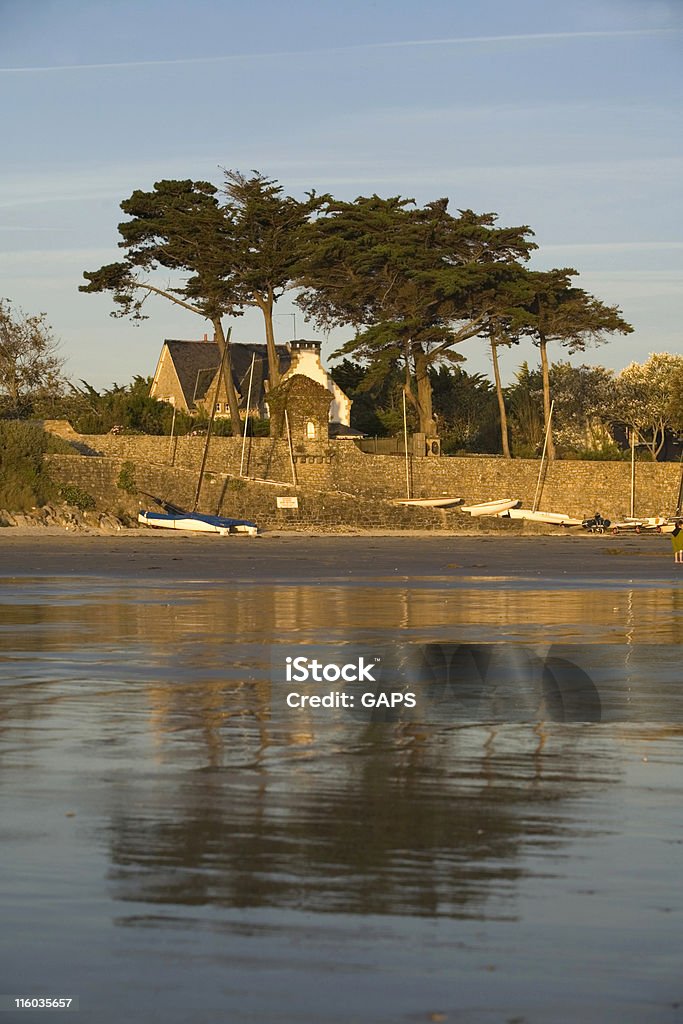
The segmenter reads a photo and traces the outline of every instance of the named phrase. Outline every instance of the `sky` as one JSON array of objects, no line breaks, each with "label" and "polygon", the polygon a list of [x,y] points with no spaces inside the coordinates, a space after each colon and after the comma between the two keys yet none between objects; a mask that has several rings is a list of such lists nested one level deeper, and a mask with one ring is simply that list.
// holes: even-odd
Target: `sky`
[{"label": "sky", "polygon": [[[576,283],[621,310],[635,332],[570,359],[620,368],[655,351],[683,352],[683,188],[683,0],[478,0],[344,0],[262,0],[256,5],[236,0],[0,0],[0,116],[4,152],[0,167],[0,294],[28,313],[44,312],[61,344],[67,374],[99,388],[153,373],[163,338],[202,338],[210,325],[158,297],[145,303],[149,318],[140,326],[110,316],[111,298],[79,293],[83,272],[117,260],[121,200],[165,177],[222,182],[223,169],[259,170],[297,198],[312,188],[349,200],[361,195],[408,196],[420,204],[447,195],[452,208],[498,213],[500,225],[530,225],[539,248],[531,263],[536,269],[570,266],[580,272]],[[277,338],[320,337],[326,357],[353,333],[339,329],[328,337],[306,324],[287,293],[277,305]],[[262,316],[254,309],[233,321],[233,341],[263,340]],[[491,373],[486,345],[474,338],[460,346],[468,372]],[[510,380],[522,359],[538,364],[537,350],[527,343],[502,354],[503,374]],[[568,358],[558,346],[553,358]]]}]

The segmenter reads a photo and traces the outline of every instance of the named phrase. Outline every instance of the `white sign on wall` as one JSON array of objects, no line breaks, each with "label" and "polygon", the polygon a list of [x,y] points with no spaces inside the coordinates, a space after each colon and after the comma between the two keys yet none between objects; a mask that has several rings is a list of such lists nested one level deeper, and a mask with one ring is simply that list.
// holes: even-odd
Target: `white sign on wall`
[{"label": "white sign on wall", "polygon": [[282,509],[288,508],[291,509],[298,509],[298,496],[278,496],[276,500],[277,502],[277,508]]}]

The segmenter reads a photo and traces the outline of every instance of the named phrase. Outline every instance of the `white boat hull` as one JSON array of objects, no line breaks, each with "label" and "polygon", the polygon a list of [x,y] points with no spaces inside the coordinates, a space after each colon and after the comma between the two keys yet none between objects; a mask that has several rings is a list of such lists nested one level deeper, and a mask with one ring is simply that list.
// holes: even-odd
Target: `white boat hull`
[{"label": "white boat hull", "polygon": [[634,527],[639,526],[642,528],[651,529],[661,527],[667,524],[668,520],[667,517],[661,516],[655,516],[651,517],[625,517],[623,521],[627,524],[632,524]]},{"label": "white boat hull", "polygon": [[441,498],[424,498],[402,499],[395,499],[394,503],[401,505],[430,508],[432,507],[439,508],[446,508],[461,504],[463,499],[459,497],[443,497]]},{"label": "white boat hull", "polygon": [[616,533],[620,531],[634,531],[639,533],[643,531],[655,531],[659,533],[666,534],[672,533],[675,527],[675,520],[663,516],[641,517],[625,517],[624,520],[612,524],[612,530]]},{"label": "white boat hull", "polygon": [[572,517],[565,513],[558,513],[539,510],[535,511],[530,509],[518,508],[513,508],[498,515],[509,518],[540,522],[552,525],[581,526],[583,521]]},{"label": "white boat hull", "polygon": [[493,501],[466,506],[461,506],[460,510],[468,513],[473,516],[498,515],[510,509],[515,508],[520,504],[520,499],[500,499]]}]

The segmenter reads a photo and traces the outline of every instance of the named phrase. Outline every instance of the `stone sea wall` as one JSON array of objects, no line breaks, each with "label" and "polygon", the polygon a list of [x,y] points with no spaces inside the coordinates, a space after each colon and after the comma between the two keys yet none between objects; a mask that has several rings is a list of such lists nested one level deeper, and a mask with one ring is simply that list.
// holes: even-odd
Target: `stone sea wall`
[{"label": "stone sea wall", "polygon": [[[391,500],[406,496],[406,463],[402,456],[363,454],[351,441],[298,445],[291,454],[286,441],[267,438],[249,439],[244,455],[244,471],[250,479],[241,479],[242,443],[239,438],[212,438],[199,508],[258,520],[265,526],[368,526],[411,529],[479,528],[476,521],[456,510],[426,510],[396,506]],[[146,436],[82,435],[69,437],[75,455],[49,456],[53,474],[62,484],[73,483],[90,492],[104,509],[133,511],[139,499],[119,486],[122,464],[131,462],[136,488],[191,506],[204,447],[203,437],[166,438]],[[533,505],[540,461],[477,457],[413,458],[408,467],[414,497],[459,496],[471,503],[501,497],[519,498],[527,508]],[[543,479],[539,507],[583,518],[597,510],[614,520],[630,513],[630,463],[559,461],[549,465]],[[636,512],[640,515],[655,515],[675,510],[681,471],[679,464],[637,463]],[[276,496],[297,495],[299,509],[277,509]]]}]

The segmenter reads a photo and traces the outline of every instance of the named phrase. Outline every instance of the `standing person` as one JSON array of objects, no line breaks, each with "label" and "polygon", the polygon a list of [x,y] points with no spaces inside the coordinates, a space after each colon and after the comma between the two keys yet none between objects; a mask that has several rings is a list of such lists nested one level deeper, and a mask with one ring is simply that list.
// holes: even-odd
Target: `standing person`
[{"label": "standing person", "polygon": [[683,564],[683,520],[677,519],[671,536],[675,562]]}]

